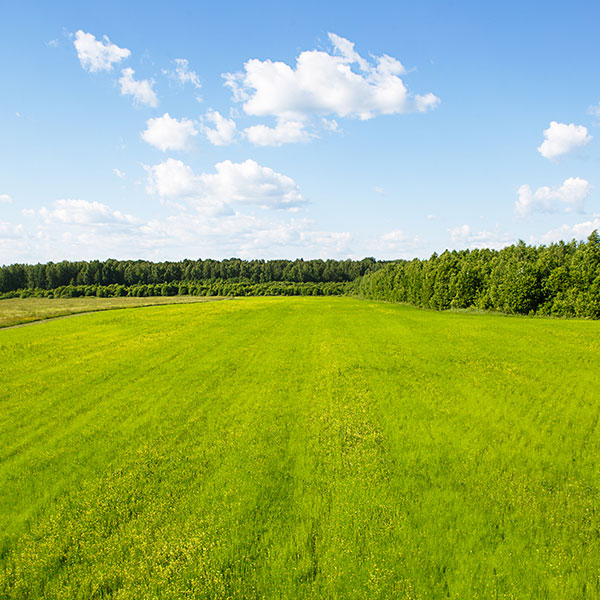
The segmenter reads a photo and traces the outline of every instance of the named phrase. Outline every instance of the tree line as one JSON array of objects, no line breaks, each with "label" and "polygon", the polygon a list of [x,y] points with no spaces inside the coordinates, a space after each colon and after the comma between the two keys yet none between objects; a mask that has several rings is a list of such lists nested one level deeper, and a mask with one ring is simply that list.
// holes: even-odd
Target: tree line
[{"label": "tree line", "polygon": [[353,260],[252,260],[248,261],[236,258],[219,261],[210,259],[159,262],[141,261],[120,261],[112,259],[104,261],[66,261],[42,264],[14,264],[0,267],[0,294],[22,290],[52,290],[67,286],[107,286],[115,284],[129,287],[141,284],[158,284],[179,282],[224,281],[256,283],[278,282],[307,283],[348,282],[379,268],[385,263],[369,257],[359,261]]},{"label": "tree line", "polygon": [[487,249],[448,251],[425,260],[397,261],[358,278],[352,285],[352,292],[366,298],[408,303],[417,306],[442,310],[453,308],[475,308],[500,311],[511,314],[546,315],[573,317],[600,318],[600,237],[595,230],[585,242],[560,242],[545,246],[530,246],[521,242],[498,251]]},{"label": "tree line", "polygon": [[0,267],[0,298],[38,296],[47,297],[193,295],[217,296],[288,295],[356,295],[367,298],[406,303],[439,310],[469,308],[500,311],[511,314],[546,315],[600,319],[600,236],[595,230],[586,241],[559,242],[546,246],[530,246],[522,242],[499,250],[481,249],[435,253],[428,259],[381,261],[370,258],[359,260],[270,260],[187,260],[176,262],[123,261],[111,260],[50,263],[33,265],[17,264]]},{"label": "tree line", "polygon": [[118,284],[100,285],[96,284],[86,285],[68,285],[49,290],[38,288],[29,288],[1,293],[0,298],[24,298],[33,297],[56,298],[97,297],[141,297],[185,295],[202,296],[329,296],[344,295],[348,290],[352,282],[265,282],[261,283],[241,282],[222,280],[187,282],[167,282],[160,284],[136,284],[129,286]]}]

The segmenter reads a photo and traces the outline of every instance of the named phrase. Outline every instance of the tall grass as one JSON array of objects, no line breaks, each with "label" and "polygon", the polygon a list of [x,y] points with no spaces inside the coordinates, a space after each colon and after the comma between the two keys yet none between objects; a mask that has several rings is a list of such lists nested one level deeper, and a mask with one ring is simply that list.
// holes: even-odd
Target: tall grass
[{"label": "tall grass", "polygon": [[69,316],[75,314],[120,308],[128,308],[169,304],[209,301],[219,298],[202,298],[187,296],[170,296],[166,297],[157,296],[153,297],[130,297],[108,298],[91,297],[71,298],[13,298],[0,300],[0,328],[58,317]]},{"label": "tall grass", "polygon": [[599,428],[600,323],[434,312],[346,298],[249,298],[224,302],[113,311],[0,332],[0,598],[542,598],[572,599],[600,597]]}]

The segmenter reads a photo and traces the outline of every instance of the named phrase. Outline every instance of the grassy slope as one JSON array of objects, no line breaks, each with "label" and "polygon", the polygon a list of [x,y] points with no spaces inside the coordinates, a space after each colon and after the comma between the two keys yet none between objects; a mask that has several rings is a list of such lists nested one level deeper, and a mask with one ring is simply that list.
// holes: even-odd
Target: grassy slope
[{"label": "grassy slope", "polygon": [[109,298],[88,297],[52,299],[46,298],[16,298],[0,300],[0,328],[20,324],[86,312],[91,312],[121,308],[128,308],[168,304],[199,302],[220,299],[215,297],[210,298],[189,296],[159,296],[155,297],[131,297]]},{"label": "grassy slope", "polygon": [[343,298],[252,298],[225,302],[115,311],[0,332],[0,597],[19,598],[186,598],[567,598],[600,597],[599,426],[600,323],[441,313]]}]

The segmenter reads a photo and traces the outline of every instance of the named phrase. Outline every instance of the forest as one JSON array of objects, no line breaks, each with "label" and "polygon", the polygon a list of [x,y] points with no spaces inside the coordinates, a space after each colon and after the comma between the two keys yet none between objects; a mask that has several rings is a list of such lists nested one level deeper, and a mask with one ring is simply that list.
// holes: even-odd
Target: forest
[{"label": "forest", "polygon": [[314,283],[347,282],[383,266],[383,262],[368,257],[360,261],[348,260],[252,260],[248,261],[236,258],[219,261],[210,259],[161,262],[118,260],[63,262],[30,265],[16,264],[0,267],[0,294],[22,290],[53,290],[67,286],[108,286],[114,284],[129,287],[141,284],[152,284],[225,281],[250,283],[287,282],[297,283],[310,282]]},{"label": "forest", "polygon": [[484,249],[446,251],[426,259],[379,261],[371,257],[360,260],[244,260],[236,258],[221,260],[186,260],[175,262],[123,261],[119,260],[63,262],[31,265],[17,264],[0,267],[0,297],[159,296],[186,295],[208,296],[351,295],[372,299],[404,303],[439,310],[472,308],[516,314],[568,317],[600,318],[600,235],[595,231],[584,241],[560,242],[548,245],[533,246],[520,242],[500,250]]},{"label": "forest", "polygon": [[451,251],[433,255],[427,260],[398,261],[360,278],[353,284],[353,293],[367,298],[406,303],[417,306],[443,310],[448,309],[475,308],[498,311],[510,314],[545,315],[572,317],[600,318],[600,237],[595,230],[585,242],[561,242],[545,246],[528,246],[522,241],[498,251],[486,249]]}]

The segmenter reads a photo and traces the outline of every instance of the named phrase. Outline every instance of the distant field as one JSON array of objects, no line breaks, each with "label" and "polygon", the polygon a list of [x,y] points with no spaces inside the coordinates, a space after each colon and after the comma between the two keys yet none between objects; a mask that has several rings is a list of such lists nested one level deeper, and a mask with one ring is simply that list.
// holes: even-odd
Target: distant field
[{"label": "distant field", "polygon": [[188,296],[156,296],[154,297],[131,297],[109,298],[88,297],[51,299],[45,298],[24,298],[4,299],[0,300],[0,328],[8,326],[85,312],[98,311],[119,308],[147,306],[167,304],[174,304],[211,301],[219,298],[211,298]]},{"label": "distant field", "polygon": [[347,298],[245,298],[232,301],[117,310],[0,331],[0,598],[236,598],[575,599],[600,597],[600,322],[435,312]]}]

